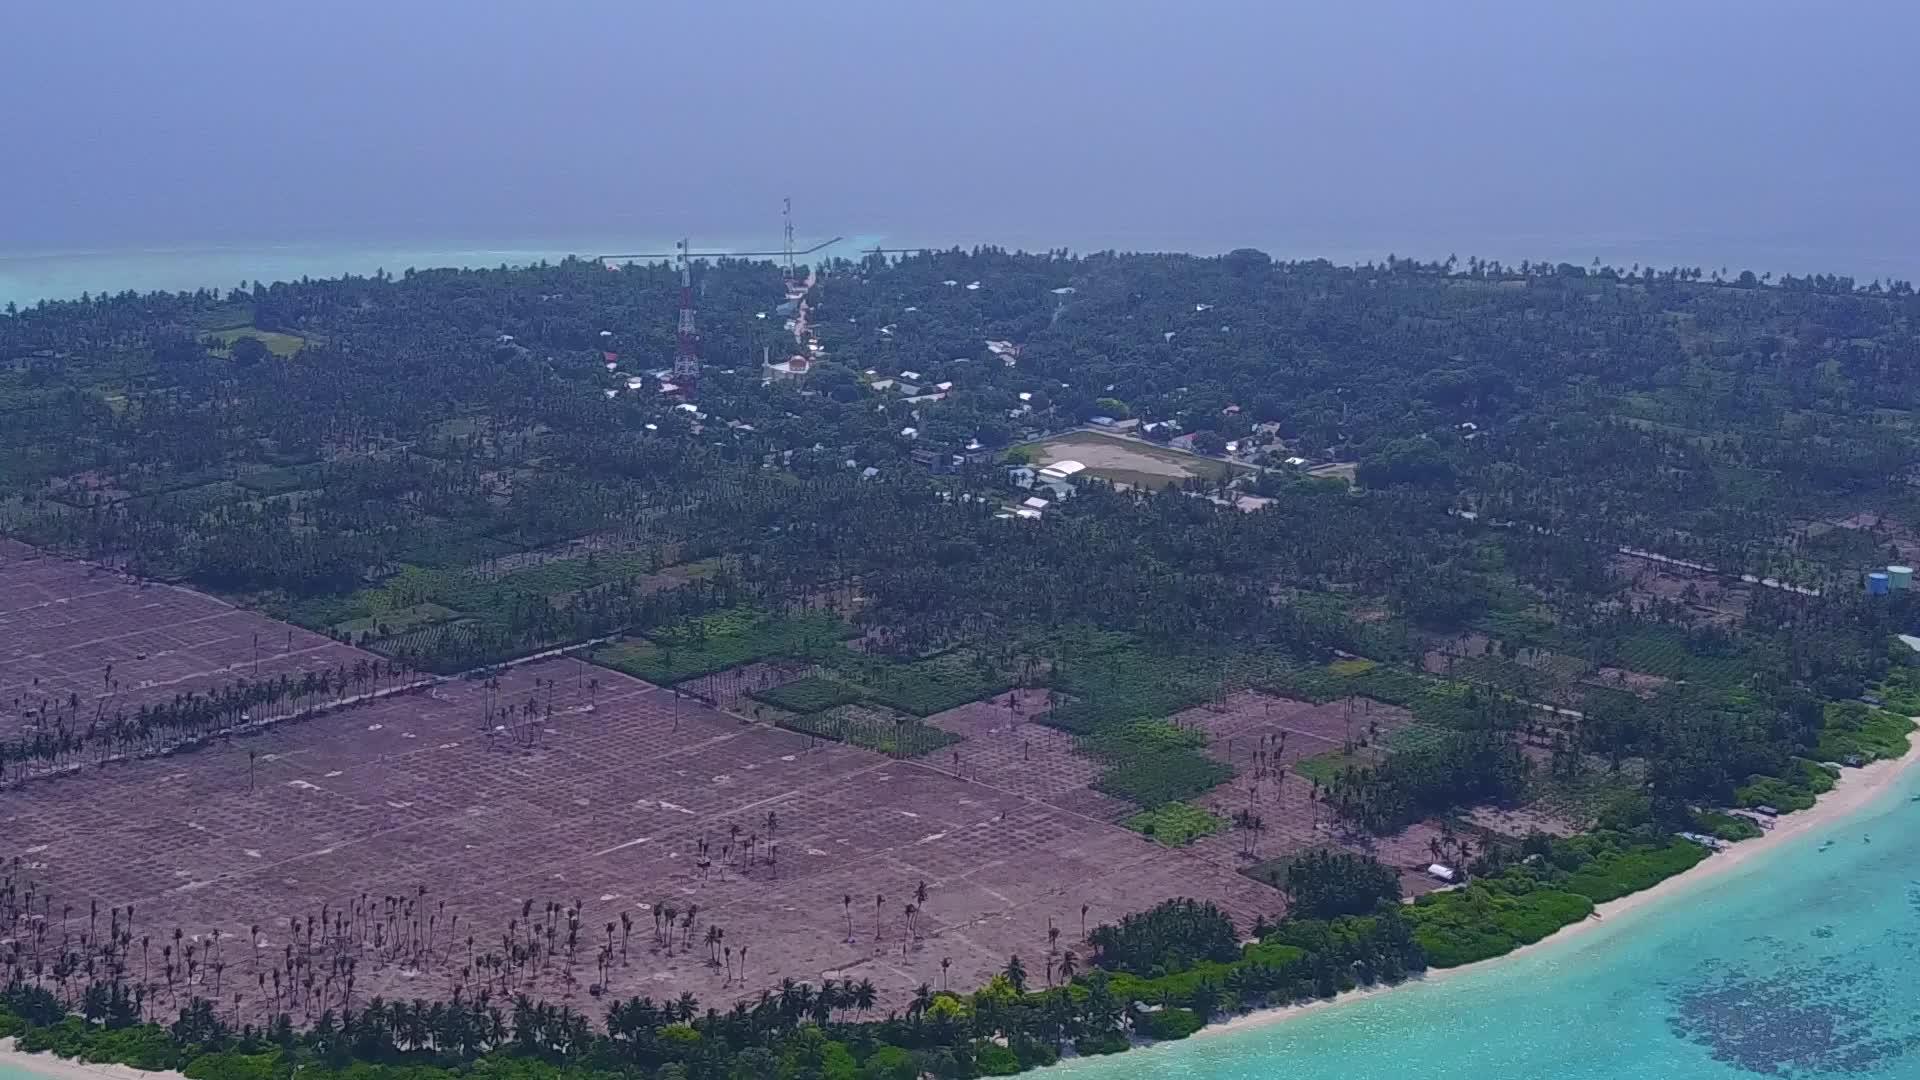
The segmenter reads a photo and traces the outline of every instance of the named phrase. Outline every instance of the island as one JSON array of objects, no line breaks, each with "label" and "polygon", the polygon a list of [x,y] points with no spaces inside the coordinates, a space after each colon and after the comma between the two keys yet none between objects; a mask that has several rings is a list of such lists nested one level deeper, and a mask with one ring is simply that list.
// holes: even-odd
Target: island
[{"label": "island", "polygon": [[804,265],[728,258],[441,270],[46,302],[0,315],[0,1031],[19,1050],[216,1080],[627,1077],[696,1080],[1001,1076],[1514,953],[1702,864],[1724,866],[1898,771],[1920,711],[1920,489],[1912,450],[1920,404],[1920,300],[1906,281],[1484,260],[1279,261],[1250,248],[1219,256],[975,249]]}]

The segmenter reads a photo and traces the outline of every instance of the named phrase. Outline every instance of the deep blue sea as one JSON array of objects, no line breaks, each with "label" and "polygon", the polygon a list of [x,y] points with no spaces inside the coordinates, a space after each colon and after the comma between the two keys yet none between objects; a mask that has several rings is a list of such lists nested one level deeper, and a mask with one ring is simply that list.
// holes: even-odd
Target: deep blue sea
[{"label": "deep blue sea", "polygon": [[1920,788],[1920,769],[1909,773],[1858,814],[1787,841],[1724,874],[1696,881],[1590,931],[1490,966],[1317,1010],[1271,1025],[1195,1038],[1108,1058],[1069,1062],[1038,1074],[1045,1080],[1264,1080],[1277,1077],[1352,1080],[1744,1080],[1759,1077],[1913,1080],[1920,1077],[1920,805],[1909,801]]}]

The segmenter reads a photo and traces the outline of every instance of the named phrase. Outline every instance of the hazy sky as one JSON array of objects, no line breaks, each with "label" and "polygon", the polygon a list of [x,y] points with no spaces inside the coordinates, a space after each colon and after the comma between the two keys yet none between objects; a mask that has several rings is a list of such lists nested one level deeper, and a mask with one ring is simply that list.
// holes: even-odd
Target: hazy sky
[{"label": "hazy sky", "polygon": [[1220,248],[1248,242],[1275,250],[1523,256],[1538,248],[1671,251],[1696,258],[1801,250],[1898,261],[1920,250],[1914,107],[1920,67],[1920,3],[1645,2],[1173,3],[946,0],[757,4],[704,0],[200,2],[13,0],[0,19],[0,86],[9,109],[0,185],[0,251],[412,238],[503,245],[574,235],[777,237],[779,198],[792,195],[802,234],[883,233],[900,242]]}]

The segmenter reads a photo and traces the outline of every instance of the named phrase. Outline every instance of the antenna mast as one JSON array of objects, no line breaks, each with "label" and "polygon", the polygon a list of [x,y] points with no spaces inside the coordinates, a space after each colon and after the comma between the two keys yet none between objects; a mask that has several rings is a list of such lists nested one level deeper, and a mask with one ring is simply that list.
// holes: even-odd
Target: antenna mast
[{"label": "antenna mast", "polygon": [[787,283],[790,287],[796,278],[794,259],[794,230],[791,217],[791,198],[786,196],[783,200],[783,216],[785,263],[785,274]]},{"label": "antenna mast", "polygon": [[700,366],[690,270],[690,240],[684,239],[677,244],[677,258],[680,266],[681,292],[673,372],[674,383],[689,388],[699,379]]}]

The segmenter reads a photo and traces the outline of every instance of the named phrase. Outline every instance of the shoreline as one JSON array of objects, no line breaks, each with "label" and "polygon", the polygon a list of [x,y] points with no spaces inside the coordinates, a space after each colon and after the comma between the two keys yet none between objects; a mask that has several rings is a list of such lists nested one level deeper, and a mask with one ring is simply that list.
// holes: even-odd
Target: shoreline
[{"label": "shoreline", "polygon": [[1794,838],[1840,822],[1869,807],[1920,761],[1920,733],[1916,733],[1904,755],[1843,772],[1832,790],[1817,798],[1814,807],[1779,817],[1776,826],[1764,834],[1715,853],[1691,869],[1678,873],[1648,888],[1596,906],[1593,915],[1507,953],[1454,968],[1431,969],[1395,985],[1357,989],[1332,998],[1253,1011],[1199,1029],[1191,1039],[1248,1031],[1282,1024],[1301,1015],[1467,974],[1493,970],[1517,959],[1578,938],[1693,887],[1716,880]]}]

